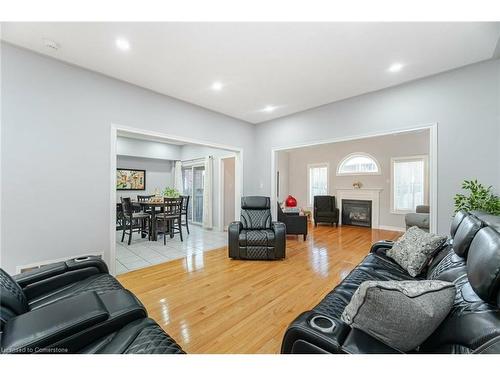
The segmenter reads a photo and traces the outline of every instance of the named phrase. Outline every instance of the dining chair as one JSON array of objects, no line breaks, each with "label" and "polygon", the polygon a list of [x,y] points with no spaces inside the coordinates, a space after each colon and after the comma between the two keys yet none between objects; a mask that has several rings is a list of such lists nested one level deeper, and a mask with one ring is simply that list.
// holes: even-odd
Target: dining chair
[{"label": "dining chair", "polygon": [[164,198],[164,202],[165,204],[162,208],[160,213],[156,214],[156,229],[157,233],[163,233],[164,237],[164,245],[166,245],[166,237],[168,233],[172,239],[175,234],[180,234],[181,241],[183,241],[183,237],[181,220],[182,204],[182,198]]},{"label": "dining chair", "polygon": [[[137,195],[137,202],[141,202],[146,203],[144,202],[149,202],[150,198],[154,197],[156,195]],[[148,208],[144,207],[140,209],[144,210],[143,211],[149,214],[151,213],[151,208]]]},{"label": "dining chair", "polygon": [[189,234],[190,234],[188,221],[188,216],[189,202],[190,196],[181,196],[182,200],[181,214],[181,218],[184,217],[184,223],[183,223],[180,225],[186,226],[187,232]]},{"label": "dining chair", "polygon": [[128,196],[127,198],[121,198],[122,208],[122,227],[123,229],[121,242],[123,242],[126,234],[128,234],[128,245],[131,245],[132,233],[137,232],[143,234],[149,234],[150,225],[148,225],[148,230],[146,230],[146,226],[149,222],[150,214],[145,212],[134,212],[134,208],[132,204],[131,200]]}]

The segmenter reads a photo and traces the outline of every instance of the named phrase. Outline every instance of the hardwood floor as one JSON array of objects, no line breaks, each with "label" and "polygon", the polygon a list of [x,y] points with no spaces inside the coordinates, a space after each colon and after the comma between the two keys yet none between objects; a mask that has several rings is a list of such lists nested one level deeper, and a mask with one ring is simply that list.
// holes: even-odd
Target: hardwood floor
[{"label": "hardwood floor", "polygon": [[338,227],[321,226],[311,229],[307,241],[292,235],[287,238],[287,258],[282,261],[242,261],[229,259],[225,248],[195,255],[120,275],[119,280],[127,288],[134,292],[147,308],[150,316],[158,322],[188,353],[279,353],[282,339],[287,326],[298,314],[313,307],[366,256],[372,242],[383,239],[396,239],[401,233],[357,227]]}]

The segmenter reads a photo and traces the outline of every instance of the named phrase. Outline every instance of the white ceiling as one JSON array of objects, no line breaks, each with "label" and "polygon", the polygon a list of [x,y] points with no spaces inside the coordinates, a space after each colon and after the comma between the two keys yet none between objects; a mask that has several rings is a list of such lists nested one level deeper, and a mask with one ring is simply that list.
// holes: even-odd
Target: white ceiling
[{"label": "white ceiling", "polygon": [[[492,58],[500,36],[500,23],[3,23],[1,38],[11,43],[174,97],[253,123],[258,123],[335,101],[395,85],[476,62]],[[126,38],[130,43],[130,50],[122,51],[115,47],[115,38]],[[43,38],[52,39],[61,46],[56,52],[44,46]],[[387,72],[388,66],[398,61],[406,66],[398,73]],[[221,91],[215,92],[210,87],[215,80],[225,85]],[[261,110],[269,105],[276,106],[275,111],[268,113]]]}]

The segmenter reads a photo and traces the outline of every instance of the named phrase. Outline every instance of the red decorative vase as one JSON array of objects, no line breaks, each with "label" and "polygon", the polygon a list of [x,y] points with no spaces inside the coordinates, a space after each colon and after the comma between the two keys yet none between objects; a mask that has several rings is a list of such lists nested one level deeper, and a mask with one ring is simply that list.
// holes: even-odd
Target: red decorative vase
[{"label": "red decorative vase", "polygon": [[288,207],[296,207],[297,205],[297,201],[293,196],[289,195],[288,196],[285,201],[285,205]]}]

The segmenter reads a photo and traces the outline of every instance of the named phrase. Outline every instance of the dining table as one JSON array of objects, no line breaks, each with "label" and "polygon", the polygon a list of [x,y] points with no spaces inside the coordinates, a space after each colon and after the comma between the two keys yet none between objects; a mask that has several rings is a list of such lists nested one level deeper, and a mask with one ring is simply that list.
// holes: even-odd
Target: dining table
[{"label": "dining table", "polygon": [[[156,220],[156,216],[157,214],[165,211],[165,207],[166,207],[171,203],[165,202],[160,202],[138,201],[132,201],[132,205],[136,207],[140,207],[141,211],[147,212],[148,208],[150,208],[151,220],[151,241],[157,241]],[[158,207],[161,210],[157,210]]]}]

